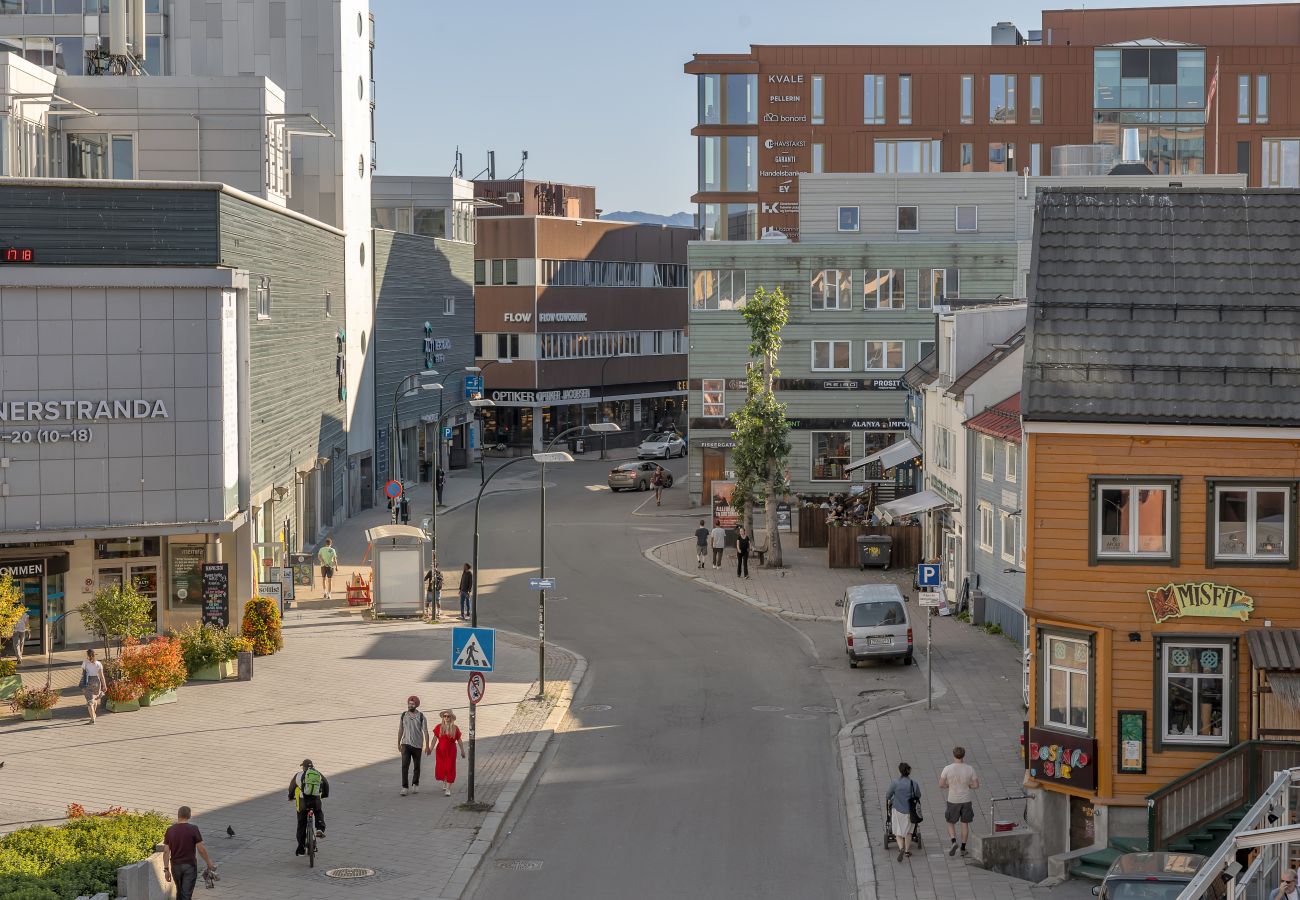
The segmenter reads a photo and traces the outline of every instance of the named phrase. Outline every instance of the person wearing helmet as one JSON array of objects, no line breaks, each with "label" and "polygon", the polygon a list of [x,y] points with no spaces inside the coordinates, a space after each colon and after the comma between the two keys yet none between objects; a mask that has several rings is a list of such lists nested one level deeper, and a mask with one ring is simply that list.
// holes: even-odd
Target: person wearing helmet
[{"label": "person wearing helmet", "polygon": [[[422,753],[428,754],[431,744],[430,730],[425,715],[419,711],[420,700],[419,696],[411,695],[407,701],[407,709],[401,715],[399,723],[399,750],[402,760],[402,784],[400,795],[407,796],[409,787],[411,792],[418,793]],[[409,778],[412,761],[414,765],[413,778]]]},{"label": "person wearing helmet", "polygon": [[314,813],[317,838],[325,837],[325,823],[322,800],[329,796],[329,784],[325,776],[314,767],[311,759],[304,759],[300,770],[292,777],[287,798],[295,803],[297,814],[297,846],[296,855],[305,855],[308,817],[308,811]]}]

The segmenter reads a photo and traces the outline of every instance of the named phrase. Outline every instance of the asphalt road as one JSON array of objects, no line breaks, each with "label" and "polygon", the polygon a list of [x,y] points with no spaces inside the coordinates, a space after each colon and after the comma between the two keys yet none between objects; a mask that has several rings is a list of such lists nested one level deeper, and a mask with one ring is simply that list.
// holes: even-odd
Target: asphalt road
[{"label": "asphalt road", "polygon": [[[642,557],[644,548],[693,532],[695,519],[633,517],[632,512],[648,494],[610,494],[604,486],[607,464],[584,462],[549,468],[547,574],[559,581],[547,617],[548,639],[585,655],[591,665],[568,725],[552,746],[542,777],[474,883],[477,900],[604,898],[847,898],[855,896],[845,830],[833,699],[806,637],[779,620],[665,572]],[[538,560],[538,493],[520,492],[487,497],[483,500],[481,566],[512,571],[497,591],[480,594],[480,624],[536,634],[538,597],[526,587]],[[470,558],[473,506],[439,520],[440,559],[448,572]],[[672,466],[680,484],[685,467],[677,461]]]}]

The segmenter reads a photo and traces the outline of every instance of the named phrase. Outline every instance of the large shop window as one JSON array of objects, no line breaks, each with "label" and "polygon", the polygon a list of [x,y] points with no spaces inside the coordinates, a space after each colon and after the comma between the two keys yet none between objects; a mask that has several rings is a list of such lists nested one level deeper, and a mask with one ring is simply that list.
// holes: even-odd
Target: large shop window
[{"label": "large shop window", "polygon": [[1091,726],[1091,644],[1090,640],[1051,634],[1043,634],[1044,652],[1042,659],[1043,695],[1041,720],[1045,726],[1089,733]]},{"label": "large shop window", "polygon": [[822,270],[814,273],[810,281],[811,306],[812,310],[846,310],[852,307],[852,279],[850,270]]},{"label": "large shop window", "polygon": [[834,431],[832,432],[814,432],[810,435],[811,443],[811,479],[815,481],[845,481],[849,478],[846,468],[850,461],[850,431]]},{"label": "large shop window", "polygon": [[1228,745],[1231,737],[1231,704],[1233,693],[1233,642],[1202,640],[1189,641],[1162,641],[1159,650],[1159,690],[1162,741],[1166,743]]},{"label": "large shop window", "polygon": [[692,310],[734,310],[744,306],[746,294],[746,279],[744,270],[723,269],[719,270],[697,270],[692,273]]},{"label": "large shop window", "polygon": [[1295,483],[1253,484],[1210,482],[1211,520],[1213,524],[1213,557],[1211,563],[1288,563],[1294,560],[1294,542],[1292,538],[1293,506],[1297,488]]},{"label": "large shop window", "polygon": [[1109,481],[1093,478],[1091,483],[1094,554],[1093,563],[1130,560],[1169,559],[1177,563],[1177,517],[1178,483],[1119,480]]},{"label": "large shop window", "polygon": [[705,418],[725,418],[725,379],[701,379],[702,415]]}]

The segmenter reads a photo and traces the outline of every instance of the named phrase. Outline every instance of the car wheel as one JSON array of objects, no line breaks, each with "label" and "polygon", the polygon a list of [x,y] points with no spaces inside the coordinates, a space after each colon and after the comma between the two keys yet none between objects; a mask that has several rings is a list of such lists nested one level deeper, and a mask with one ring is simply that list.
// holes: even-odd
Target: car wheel
[{"label": "car wheel", "polygon": [[670,474],[665,478],[664,485],[665,489],[673,487],[673,480]]}]

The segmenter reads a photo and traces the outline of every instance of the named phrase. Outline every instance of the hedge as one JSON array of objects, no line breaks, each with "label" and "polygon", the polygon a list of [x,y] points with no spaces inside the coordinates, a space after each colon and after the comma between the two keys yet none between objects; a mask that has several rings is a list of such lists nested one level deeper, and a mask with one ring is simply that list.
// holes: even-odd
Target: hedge
[{"label": "hedge", "polygon": [[15,831],[0,840],[0,900],[74,900],[78,897],[103,892],[116,897],[117,869],[144,859],[151,855],[171,821],[155,813],[128,813],[120,815],[82,817],[56,827],[34,826]]}]

